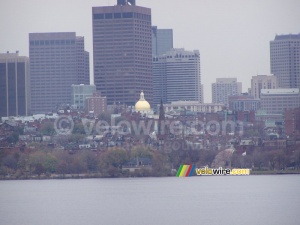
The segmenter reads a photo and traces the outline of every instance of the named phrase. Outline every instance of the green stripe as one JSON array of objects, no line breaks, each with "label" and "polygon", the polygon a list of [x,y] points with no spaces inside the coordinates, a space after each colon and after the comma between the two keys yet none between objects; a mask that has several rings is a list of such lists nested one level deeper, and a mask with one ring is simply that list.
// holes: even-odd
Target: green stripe
[{"label": "green stripe", "polygon": [[180,174],[183,167],[183,165],[180,165],[180,166],[176,175],[178,178]]}]

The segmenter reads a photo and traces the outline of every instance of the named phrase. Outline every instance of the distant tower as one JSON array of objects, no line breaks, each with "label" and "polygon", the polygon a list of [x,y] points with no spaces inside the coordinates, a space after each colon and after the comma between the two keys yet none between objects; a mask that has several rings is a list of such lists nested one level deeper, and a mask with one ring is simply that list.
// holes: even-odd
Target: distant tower
[{"label": "distant tower", "polygon": [[187,51],[183,49],[172,49],[165,54],[159,56],[153,57],[153,82],[154,102],[154,106],[158,105],[161,98],[165,102],[170,103],[173,101],[177,101],[181,100],[186,101],[197,101],[201,103],[203,102],[201,79],[200,64],[200,52],[197,50],[191,51]]},{"label": "distant tower", "polygon": [[98,90],[103,95],[107,97],[107,102],[110,106],[114,102],[121,102],[122,104],[133,105],[138,100],[142,89],[147,93],[147,98],[152,105],[152,45],[151,22],[151,9],[143,7],[136,6],[134,0],[118,0],[116,6],[111,6],[93,7],[92,11],[93,15],[93,36],[94,82]]},{"label": "distant tower", "polygon": [[154,56],[158,56],[164,54],[173,48],[173,30],[171,29],[158,29],[157,26],[152,26],[152,55]]},{"label": "distant tower", "polygon": [[300,88],[300,60],[299,56],[300,52],[300,33],[298,34],[276,35],[275,39],[270,42],[270,53],[271,73],[277,77],[278,81],[278,88]]},{"label": "distant tower", "polygon": [[17,116],[27,116],[29,113],[30,90],[29,87],[30,78],[29,71],[29,58],[25,56],[19,56],[18,52],[12,53],[6,52],[8,53],[1,53],[0,56],[0,117]]},{"label": "distant tower", "polygon": [[90,81],[89,76],[89,57],[88,52],[84,51],[84,38],[77,36],[75,32],[58,32],[56,33],[30,33],[29,36],[30,76],[31,103],[31,110],[32,114],[49,112],[55,109],[60,104],[71,104],[71,84],[85,84],[89,85]]}]

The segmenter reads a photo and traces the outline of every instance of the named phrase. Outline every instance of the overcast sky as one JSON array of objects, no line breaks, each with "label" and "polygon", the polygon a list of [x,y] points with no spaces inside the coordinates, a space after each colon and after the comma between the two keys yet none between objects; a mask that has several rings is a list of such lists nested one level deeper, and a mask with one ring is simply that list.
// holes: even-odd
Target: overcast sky
[{"label": "overcast sky", "polygon": [[[211,102],[211,83],[215,82],[215,78],[226,77],[236,77],[243,85],[243,91],[247,91],[250,86],[250,80],[253,75],[270,73],[269,41],[274,39],[276,34],[300,33],[300,0],[295,0],[137,0],[137,5],[148,7],[152,9],[152,24],[162,28],[172,28],[174,33],[174,47],[189,50],[199,50],[201,55],[201,71],[205,102]],[[85,36],[85,49],[90,52],[91,68],[91,75],[93,74],[92,63],[92,6],[98,6],[115,5],[118,0],[0,0],[0,26],[1,30],[0,43],[0,52],[20,50],[20,55],[29,55],[28,44],[28,33],[35,32],[76,32],[77,36]]]}]

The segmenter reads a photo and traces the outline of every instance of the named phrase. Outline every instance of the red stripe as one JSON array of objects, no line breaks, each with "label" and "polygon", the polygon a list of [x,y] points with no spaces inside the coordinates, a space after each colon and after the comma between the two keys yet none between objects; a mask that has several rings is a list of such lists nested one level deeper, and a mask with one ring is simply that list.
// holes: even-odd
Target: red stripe
[{"label": "red stripe", "polygon": [[186,177],[189,176],[190,172],[192,168],[192,165],[189,165],[189,167],[185,175]]}]

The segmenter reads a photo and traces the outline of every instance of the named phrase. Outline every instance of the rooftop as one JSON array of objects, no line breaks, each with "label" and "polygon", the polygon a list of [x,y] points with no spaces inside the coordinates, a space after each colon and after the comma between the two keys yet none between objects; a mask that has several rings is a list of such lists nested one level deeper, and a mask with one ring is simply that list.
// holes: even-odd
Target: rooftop
[{"label": "rooftop", "polygon": [[299,88],[292,88],[288,89],[262,89],[261,91],[261,95],[276,95],[281,94],[279,95],[290,94],[300,94]]},{"label": "rooftop", "polygon": [[292,34],[278,35],[275,36],[275,40],[280,40],[295,39],[300,39],[300,33],[298,34]]}]

